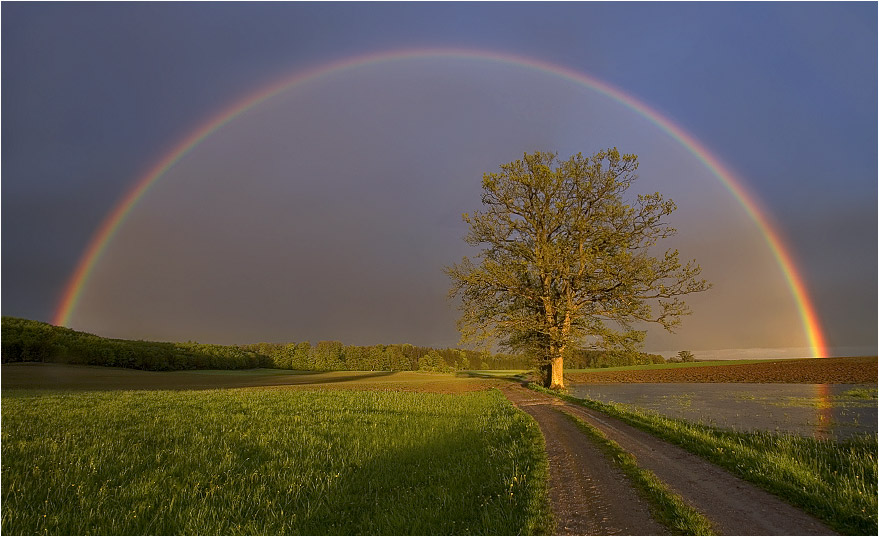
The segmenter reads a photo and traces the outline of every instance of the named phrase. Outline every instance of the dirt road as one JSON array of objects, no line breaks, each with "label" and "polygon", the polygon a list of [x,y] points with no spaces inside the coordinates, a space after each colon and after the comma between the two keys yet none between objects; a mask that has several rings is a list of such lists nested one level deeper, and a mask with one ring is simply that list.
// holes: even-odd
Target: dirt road
[{"label": "dirt road", "polygon": [[631,488],[622,473],[611,466],[602,452],[561,413],[570,414],[597,428],[637,458],[639,465],[654,472],[660,480],[709,519],[718,533],[725,535],[836,535],[833,531],[816,519],[772,495],[712,464],[682,449],[600,413],[514,385],[502,388],[505,395],[517,406],[534,417],[544,434],[550,466],[550,495],[560,534],[626,534],[655,535],[667,532],[650,518],[646,506]]}]

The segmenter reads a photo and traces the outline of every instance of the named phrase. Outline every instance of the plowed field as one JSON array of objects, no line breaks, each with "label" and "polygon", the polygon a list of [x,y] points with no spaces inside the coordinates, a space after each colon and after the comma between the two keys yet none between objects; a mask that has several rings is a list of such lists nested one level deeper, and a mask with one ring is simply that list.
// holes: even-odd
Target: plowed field
[{"label": "plowed field", "polygon": [[572,382],[579,383],[714,383],[805,383],[809,384],[858,383],[877,383],[877,357],[845,357],[833,358],[784,360],[752,364],[718,365],[699,367],[659,369],[631,371],[616,371],[581,373],[572,373],[565,376]]}]

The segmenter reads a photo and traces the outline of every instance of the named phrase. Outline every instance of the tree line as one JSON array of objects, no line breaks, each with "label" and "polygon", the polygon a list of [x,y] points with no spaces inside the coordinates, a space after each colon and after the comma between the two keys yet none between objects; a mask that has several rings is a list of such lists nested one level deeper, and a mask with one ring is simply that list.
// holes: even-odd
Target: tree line
[{"label": "tree line", "polygon": [[[204,369],[237,369],[270,368],[319,371],[343,370],[380,371],[440,371],[506,369],[531,370],[536,365],[530,356],[450,348],[441,349],[404,344],[356,346],[334,341],[287,343],[262,343],[242,345],[227,345],[112,339],[32,320],[2,316],[2,362],[47,362],[107,366],[157,371]],[[642,353],[630,353],[577,350],[569,358],[570,368],[604,367],[665,362],[661,356]]]},{"label": "tree line", "polygon": [[207,344],[140,341],[104,338],[99,336],[32,320],[2,316],[2,362],[47,362],[92,365],[159,371],[194,369],[242,369],[272,367],[271,359],[240,347]]}]

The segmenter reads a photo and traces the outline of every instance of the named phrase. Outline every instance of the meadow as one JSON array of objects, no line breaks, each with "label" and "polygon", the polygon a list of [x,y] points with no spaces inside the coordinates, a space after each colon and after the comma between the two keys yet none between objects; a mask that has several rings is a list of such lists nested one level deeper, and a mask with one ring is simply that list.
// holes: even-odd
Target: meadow
[{"label": "meadow", "polygon": [[[548,465],[542,437],[535,423],[491,387],[529,376],[524,370],[461,371],[456,373],[389,371],[198,370],[163,372],[49,363],[19,363],[2,365],[2,533],[13,534],[545,534],[554,531],[547,498]],[[770,434],[746,434],[670,419],[628,407],[576,400],[682,446],[779,495],[848,534],[876,533],[876,437],[864,436],[844,442]],[[595,437],[640,489],[659,504],[675,531],[705,533],[706,525],[607,440]],[[699,370],[689,364],[675,364],[658,371],[656,366],[639,366],[651,373]],[[875,389],[867,387],[845,392],[846,399],[875,399]],[[862,370],[875,371],[875,360],[843,359]],[[761,363],[742,366],[762,374],[773,373]],[[702,366],[706,370],[724,371],[723,366]]]},{"label": "meadow", "polygon": [[528,416],[517,410],[496,390],[451,394],[378,390],[307,390],[259,387],[216,390],[72,391],[2,390],[2,534],[539,534],[553,531],[547,500],[547,461],[538,427]]},{"label": "meadow", "polygon": [[387,371],[328,371],[324,372],[271,369],[223,370],[202,370],[159,372],[107,367],[41,363],[3,364],[0,379],[3,391],[16,389],[77,391],[98,390],[177,390],[236,388],[270,386],[308,389],[331,387],[336,389],[426,391],[452,393],[485,389],[493,384],[491,379],[463,374],[459,376],[434,372]]}]

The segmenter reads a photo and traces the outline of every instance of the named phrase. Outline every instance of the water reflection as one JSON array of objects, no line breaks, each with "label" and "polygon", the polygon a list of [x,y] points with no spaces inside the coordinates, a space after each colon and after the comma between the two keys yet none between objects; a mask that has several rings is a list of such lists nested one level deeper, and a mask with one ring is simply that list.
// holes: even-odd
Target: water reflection
[{"label": "water reflection", "polygon": [[831,430],[833,423],[833,402],[831,385],[827,384],[817,384],[813,385],[815,389],[817,402],[816,409],[818,426],[816,426],[814,436],[821,438],[828,438],[833,436]]},{"label": "water reflection", "polygon": [[638,383],[634,384],[576,384],[569,387],[573,396],[595,399],[599,401],[620,403],[650,409],[667,416],[738,430],[757,430],[786,432],[825,438],[844,438],[861,433],[877,434],[877,410],[876,385],[830,384],[761,384],[739,383]]}]

